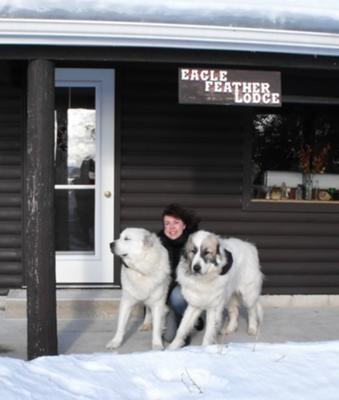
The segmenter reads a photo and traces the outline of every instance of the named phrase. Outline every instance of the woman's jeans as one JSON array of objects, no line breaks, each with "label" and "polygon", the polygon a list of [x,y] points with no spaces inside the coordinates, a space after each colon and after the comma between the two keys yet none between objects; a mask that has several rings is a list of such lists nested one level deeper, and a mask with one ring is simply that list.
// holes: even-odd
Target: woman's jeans
[{"label": "woman's jeans", "polygon": [[172,342],[176,334],[177,328],[181,320],[187,306],[187,303],[182,294],[180,286],[176,285],[171,291],[168,298],[167,303],[169,305],[170,309],[167,315],[166,320],[166,329],[164,334],[164,338],[168,343]]},{"label": "woman's jeans", "polygon": [[176,285],[169,294],[168,303],[171,308],[175,313],[180,320],[184,313],[187,306],[187,303],[182,294],[181,289],[179,285]]}]

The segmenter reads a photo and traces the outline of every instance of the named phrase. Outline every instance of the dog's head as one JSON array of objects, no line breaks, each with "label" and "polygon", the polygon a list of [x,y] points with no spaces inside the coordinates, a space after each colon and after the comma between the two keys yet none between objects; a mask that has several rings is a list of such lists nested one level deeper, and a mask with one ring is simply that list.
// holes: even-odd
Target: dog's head
[{"label": "dog's head", "polygon": [[200,274],[202,275],[211,273],[221,275],[225,275],[231,267],[233,263],[233,259],[232,255],[222,244],[219,236],[209,232],[200,230],[192,234],[189,238],[185,247],[183,256],[186,260],[190,273],[195,274]]},{"label": "dog's head", "polygon": [[143,257],[148,248],[152,247],[157,239],[156,235],[143,228],[125,228],[121,233],[118,239],[111,243],[110,244],[110,248],[112,253],[119,256],[128,266],[129,262],[135,263],[138,259]]}]

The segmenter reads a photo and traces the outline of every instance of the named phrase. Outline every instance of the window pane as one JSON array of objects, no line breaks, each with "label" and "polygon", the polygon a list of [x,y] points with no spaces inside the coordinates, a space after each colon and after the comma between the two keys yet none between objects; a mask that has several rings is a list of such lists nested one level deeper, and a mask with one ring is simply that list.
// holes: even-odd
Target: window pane
[{"label": "window pane", "polygon": [[55,159],[55,184],[95,184],[95,178],[96,135],[95,92],[94,88],[68,88],[57,87],[56,94],[55,128],[56,132]]},{"label": "window pane", "polygon": [[267,113],[258,113],[254,115],[253,122],[252,160],[253,164],[252,187],[252,198],[276,200],[339,200],[339,107],[327,105],[290,104],[284,106],[281,110]]},{"label": "window pane", "polygon": [[56,239],[56,251],[87,251],[94,252],[94,221],[95,191],[90,189],[77,189],[75,190],[55,190],[55,209]]}]

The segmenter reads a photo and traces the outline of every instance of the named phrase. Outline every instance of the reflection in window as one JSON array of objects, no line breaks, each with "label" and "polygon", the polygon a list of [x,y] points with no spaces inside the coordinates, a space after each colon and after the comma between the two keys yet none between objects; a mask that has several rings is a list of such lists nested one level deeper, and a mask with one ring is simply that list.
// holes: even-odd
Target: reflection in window
[{"label": "reflection in window", "polygon": [[338,106],[302,104],[296,105],[288,104],[278,111],[254,114],[253,123],[252,162],[254,167],[252,178],[252,198],[271,200],[297,200],[328,201],[339,200],[339,127]]},{"label": "reflection in window", "polygon": [[[94,236],[95,218],[95,168],[96,144],[95,88],[56,87],[55,132],[56,141],[55,146],[55,214],[56,236],[56,250],[61,251],[88,252],[94,253],[95,240]],[[64,185],[70,187],[66,189]]]},{"label": "reflection in window", "polygon": [[94,190],[81,189],[77,190],[55,190],[55,213],[56,235],[56,251],[87,251],[94,252]]},{"label": "reflection in window", "polygon": [[95,179],[95,163],[96,147],[95,126],[96,122],[95,105],[95,89],[87,88],[56,88],[56,135],[55,176],[55,182],[57,185],[66,184],[87,184],[94,183]]}]

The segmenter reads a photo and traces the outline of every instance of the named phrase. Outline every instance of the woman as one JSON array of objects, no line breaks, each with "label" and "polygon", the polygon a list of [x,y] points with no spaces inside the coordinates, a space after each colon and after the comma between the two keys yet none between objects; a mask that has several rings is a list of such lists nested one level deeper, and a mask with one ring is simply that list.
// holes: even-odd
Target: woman
[{"label": "woman", "polygon": [[[162,213],[163,227],[162,231],[158,235],[163,245],[168,250],[171,269],[171,275],[172,279],[169,290],[168,298],[167,302],[171,310],[167,319],[167,329],[164,337],[166,341],[171,342],[175,335],[176,331],[187,305],[186,301],[182,295],[180,287],[176,281],[176,268],[179,262],[182,250],[185,245],[189,235],[198,229],[200,218],[194,213],[185,209],[177,204],[169,204]],[[202,320],[200,320],[199,326],[196,326],[197,329],[202,329]]]}]

